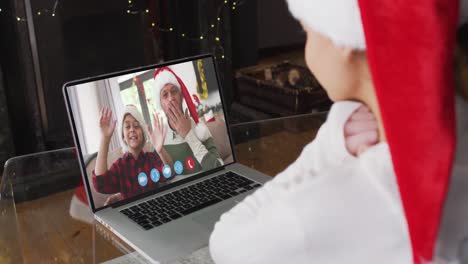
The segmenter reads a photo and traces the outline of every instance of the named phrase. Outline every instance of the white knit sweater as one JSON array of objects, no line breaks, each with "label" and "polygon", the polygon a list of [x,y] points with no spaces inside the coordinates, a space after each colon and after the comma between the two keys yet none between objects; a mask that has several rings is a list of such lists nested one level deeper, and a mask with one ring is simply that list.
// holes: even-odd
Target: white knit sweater
[{"label": "white knit sweater", "polygon": [[221,217],[210,238],[210,251],[213,259],[217,264],[280,263],[384,263],[395,264],[413,263],[410,239],[387,143],[380,143],[372,147],[357,158],[349,154],[345,147],[343,127],[347,119],[362,104],[354,102],[340,102],[334,104],[325,124],[321,127],[315,140],[306,146],[298,159],[284,171]]}]

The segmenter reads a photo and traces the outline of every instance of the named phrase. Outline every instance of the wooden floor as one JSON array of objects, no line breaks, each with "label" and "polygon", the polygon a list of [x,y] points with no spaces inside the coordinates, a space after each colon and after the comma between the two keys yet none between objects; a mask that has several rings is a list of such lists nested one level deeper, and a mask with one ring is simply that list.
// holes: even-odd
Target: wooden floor
[{"label": "wooden floor", "polygon": [[[36,200],[21,203],[17,205],[17,209],[19,228],[19,238],[23,253],[25,263],[98,263],[121,255],[122,253],[105,238],[96,231],[96,226],[80,222],[71,218],[69,214],[70,201],[74,191],[70,190]],[[238,144],[235,149],[240,163],[244,164],[272,176],[283,170],[296,159],[303,147],[315,137],[316,129],[310,129],[304,132],[282,131],[254,140]]]}]

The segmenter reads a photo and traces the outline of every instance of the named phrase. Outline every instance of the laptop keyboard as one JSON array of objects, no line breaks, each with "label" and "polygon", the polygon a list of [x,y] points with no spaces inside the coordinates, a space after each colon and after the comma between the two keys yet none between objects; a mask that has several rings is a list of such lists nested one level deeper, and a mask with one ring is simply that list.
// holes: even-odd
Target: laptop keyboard
[{"label": "laptop keyboard", "polygon": [[120,211],[128,217],[146,230],[150,229],[177,219],[183,216],[188,215],[199,210],[253,189],[260,187],[261,185],[246,178],[232,172],[227,173],[211,178],[150,200],[138,204]]}]

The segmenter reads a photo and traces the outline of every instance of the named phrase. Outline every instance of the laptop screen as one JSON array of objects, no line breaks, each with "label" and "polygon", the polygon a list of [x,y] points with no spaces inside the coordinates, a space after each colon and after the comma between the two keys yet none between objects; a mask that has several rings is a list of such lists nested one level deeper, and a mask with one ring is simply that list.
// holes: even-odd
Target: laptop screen
[{"label": "laptop screen", "polygon": [[66,88],[70,112],[74,127],[75,136],[85,168],[87,183],[90,189],[95,209],[145,193],[233,162],[233,156],[225,119],[214,63],[212,57],[203,57],[184,62],[132,72],[127,71],[123,74],[99,78],[89,81],[71,85]]}]

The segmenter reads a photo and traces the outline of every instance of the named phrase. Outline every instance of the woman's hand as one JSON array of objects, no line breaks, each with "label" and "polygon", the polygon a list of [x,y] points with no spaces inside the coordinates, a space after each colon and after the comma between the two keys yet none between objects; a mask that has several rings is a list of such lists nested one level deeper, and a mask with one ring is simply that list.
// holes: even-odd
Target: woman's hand
[{"label": "woman's hand", "polygon": [[162,123],[160,119],[159,114],[157,114],[153,112],[153,119],[154,121],[152,130],[151,128],[148,124],[148,130],[150,134],[150,138],[153,146],[157,153],[160,154],[164,144],[165,138],[167,131],[167,126]]},{"label": "woman's hand", "polygon": [[112,120],[112,110],[106,107],[103,107],[101,111],[99,122],[100,129],[102,137],[106,139],[110,139],[115,129],[116,125],[116,120]]},{"label": "woman's hand", "polygon": [[347,150],[353,155],[358,156],[370,147],[378,143],[378,126],[377,121],[374,116],[370,111],[368,107],[363,105],[356,110],[350,117],[345,124],[344,128],[345,142]]}]

